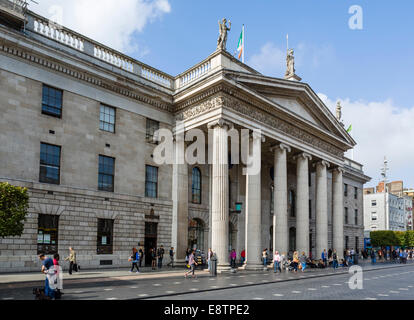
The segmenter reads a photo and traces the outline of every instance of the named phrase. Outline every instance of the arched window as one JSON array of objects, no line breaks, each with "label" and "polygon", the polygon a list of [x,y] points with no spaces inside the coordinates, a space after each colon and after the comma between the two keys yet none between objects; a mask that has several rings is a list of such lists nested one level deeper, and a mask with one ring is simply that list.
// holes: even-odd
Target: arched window
[{"label": "arched window", "polygon": [[199,168],[195,167],[192,171],[192,203],[197,204],[201,204],[201,172]]},{"label": "arched window", "polygon": [[290,212],[290,214],[291,217],[296,217],[296,211],[295,196],[295,192],[292,190],[290,190],[289,195]]}]

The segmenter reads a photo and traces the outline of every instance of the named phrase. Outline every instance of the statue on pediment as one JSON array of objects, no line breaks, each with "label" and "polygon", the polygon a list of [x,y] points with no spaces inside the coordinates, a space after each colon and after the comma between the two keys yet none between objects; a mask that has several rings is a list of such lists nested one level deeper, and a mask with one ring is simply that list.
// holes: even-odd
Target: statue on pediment
[{"label": "statue on pediment", "polygon": [[341,121],[342,117],[342,107],[340,101],[337,102],[336,111],[336,117],[338,121]]},{"label": "statue on pediment", "polygon": [[287,70],[285,75],[286,77],[295,75],[295,66],[294,55],[294,51],[293,49],[289,49],[287,55],[286,61],[287,65]]},{"label": "statue on pediment", "polygon": [[219,20],[219,30],[220,34],[218,39],[217,48],[219,50],[226,50],[227,36],[227,34],[230,30],[231,32],[231,22],[229,19],[229,25],[227,28],[227,20],[224,18],[223,18],[221,23]]}]

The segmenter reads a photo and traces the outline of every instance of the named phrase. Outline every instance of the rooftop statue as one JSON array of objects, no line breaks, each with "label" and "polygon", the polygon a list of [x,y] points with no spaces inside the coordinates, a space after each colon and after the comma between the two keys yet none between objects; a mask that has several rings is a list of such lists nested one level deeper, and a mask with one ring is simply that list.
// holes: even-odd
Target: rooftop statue
[{"label": "rooftop statue", "polygon": [[294,55],[294,51],[293,49],[289,49],[287,55],[287,60],[286,58],[287,66],[287,70],[285,75],[286,77],[295,75],[295,68]]},{"label": "rooftop statue", "polygon": [[336,117],[338,121],[341,121],[342,117],[342,107],[340,101],[337,102],[336,113]]},{"label": "rooftop statue", "polygon": [[227,21],[225,18],[223,18],[221,23],[219,20],[219,29],[220,35],[218,39],[217,48],[219,50],[226,50],[227,36],[227,32],[230,31],[231,31],[231,22],[229,19],[229,26],[226,25]]}]

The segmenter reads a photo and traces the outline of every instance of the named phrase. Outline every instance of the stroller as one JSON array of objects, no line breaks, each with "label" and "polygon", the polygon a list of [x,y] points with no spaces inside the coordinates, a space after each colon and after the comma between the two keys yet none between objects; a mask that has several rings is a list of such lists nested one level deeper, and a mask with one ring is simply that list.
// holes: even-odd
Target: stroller
[{"label": "stroller", "polygon": [[293,271],[294,269],[294,268],[291,261],[289,260],[285,261],[284,261],[283,265],[283,269],[287,271]]}]

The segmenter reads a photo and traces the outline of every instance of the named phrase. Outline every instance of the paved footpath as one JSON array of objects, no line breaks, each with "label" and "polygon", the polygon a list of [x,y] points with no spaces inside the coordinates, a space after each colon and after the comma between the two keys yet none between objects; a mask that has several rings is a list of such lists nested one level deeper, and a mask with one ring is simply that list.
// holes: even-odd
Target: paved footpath
[{"label": "paved footpath", "polygon": [[[165,269],[159,272],[144,272],[140,274],[132,274],[125,270],[87,271],[70,276],[66,274],[64,278],[64,300],[115,300],[163,298],[173,299],[183,294],[191,294],[199,299],[211,299],[215,297],[222,299],[230,299],[229,290],[233,288],[241,290],[245,293],[264,286],[275,284],[291,287],[303,280],[319,282],[324,281],[336,281],[337,276],[349,279],[348,268],[335,270],[329,269],[310,269],[305,272],[274,274],[272,270],[260,272],[253,272],[239,271],[233,274],[220,275],[212,278],[206,271],[197,270],[198,277],[196,280],[184,278],[184,271],[179,269]],[[0,300],[33,300],[32,287],[43,287],[44,277],[41,273],[32,274],[0,275]],[[372,266],[368,263],[361,263],[365,275],[381,271],[385,274],[398,272],[403,269],[412,277],[414,270],[414,263],[410,261],[406,265],[382,263]],[[254,299],[249,294],[245,299]],[[180,299],[187,299],[187,297],[180,297]]]}]

